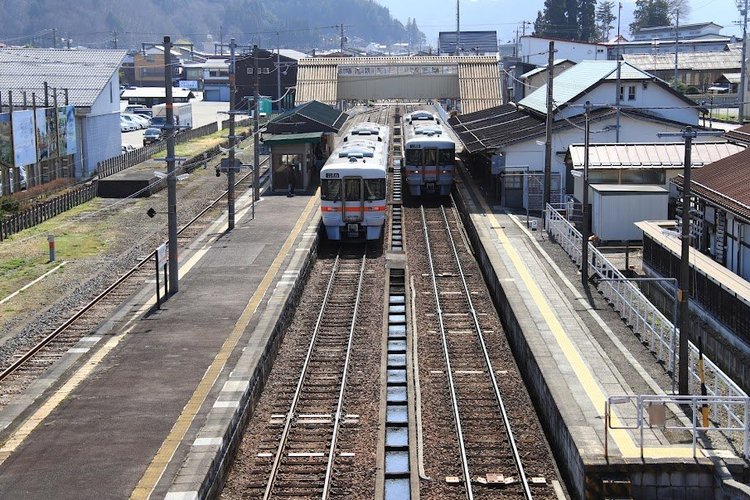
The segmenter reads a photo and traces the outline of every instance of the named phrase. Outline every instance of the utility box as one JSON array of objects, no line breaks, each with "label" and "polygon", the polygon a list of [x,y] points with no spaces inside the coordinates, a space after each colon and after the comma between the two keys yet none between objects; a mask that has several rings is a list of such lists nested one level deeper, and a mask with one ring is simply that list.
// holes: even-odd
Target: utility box
[{"label": "utility box", "polygon": [[613,241],[633,241],[642,239],[642,231],[633,224],[645,220],[667,220],[668,191],[661,186],[653,185],[621,184],[592,184],[592,231],[602,242]]}]

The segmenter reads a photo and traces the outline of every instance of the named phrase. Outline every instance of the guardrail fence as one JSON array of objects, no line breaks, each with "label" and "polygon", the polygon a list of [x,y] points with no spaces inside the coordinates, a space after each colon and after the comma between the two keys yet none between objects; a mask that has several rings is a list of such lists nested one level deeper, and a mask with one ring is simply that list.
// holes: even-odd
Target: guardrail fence
[{"label": "guardrail fence", "polygon": [[[598,289],[620,315],[623,320],[652,352],[659,362],[665,363],[673,379],[677,376],[676,366],[679,362],[679,331],[647,298],[638,287],[628,280],[599,250],[589,243],[589,275],[595,278],[613,280],[617,281],[600,281]],[[548,204],[545,216],[546,227],[550,238],[558,243],[578,266],[581,267],[582,234],[566,219],[562,212]],[[708,396],[716,398],[726,397],[747,398],[747,394],[709,359],[703,355],[705,382]],[[689,345],[689,389],[692,394],[699,394],[701,390],[701,382],[698,366],[699,350],[691,341]],[[747,422],[747,418],[732,414],[732,406],[725,406],[724,410],[731,414],[728,418],[737,421]]]}]

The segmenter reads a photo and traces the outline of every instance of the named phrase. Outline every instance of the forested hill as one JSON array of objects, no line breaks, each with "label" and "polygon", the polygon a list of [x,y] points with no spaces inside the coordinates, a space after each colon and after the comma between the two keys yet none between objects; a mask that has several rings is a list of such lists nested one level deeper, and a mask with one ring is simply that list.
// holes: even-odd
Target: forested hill
[{"label": "forested hill", "polygon": [[[114,44],[115,32],[119,48],[140,48],[141,41],[154,42],[160,40],[163,34],[171,34],[174,40],[188,40],[197,44],[204,42],[210,33],[217,43],[222,31],[226,43],[231,35],[241,44],[258,43],[263,47],[276,46],[278,30],[282,46],[302,49],[338,47],[340,31],[335,25],[344,24],[347,38],[387,44],[409,41],[409,33],[402,23],[392,18],[388,9],[371,0],[129,0],[79,0],[62,2],[58,0],[0,0],[0,16],[7,21],[0,28],[0,43],[51,46],[54,37],[58,46],[63,45],[62,39],[72,38],[73,45],[85,45],[91,47],[108,47]],[[409,26],[413,35],[420,36],[415,23]]]}]

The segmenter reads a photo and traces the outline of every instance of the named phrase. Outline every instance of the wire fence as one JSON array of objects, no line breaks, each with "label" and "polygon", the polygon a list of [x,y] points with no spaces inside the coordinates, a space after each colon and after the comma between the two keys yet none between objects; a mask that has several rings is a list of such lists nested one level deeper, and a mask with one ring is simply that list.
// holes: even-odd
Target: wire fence
[{"label": "wire fence", "polygon": [[[664,363],[673,378],[677,376],[676,366],[679,366],[679,329],[654,306],[636,285],[628,280],[599,250],[589,243],[589,275],[602,280],[599,284],[598,289],[622,319],[651,351],[660,363]],[[564,214],[548,204],[545,216],[547,231],[551,238],[559,244],[580,268],[582,264],[582,235],[567,219]],[[707,357],[703,356],[706,389],[708,396],[723,397],[747,397],[744,391]],[[698,368],[699,350],[693,343],[689,343],[688,369],[689,373],[689,393],[701,394],[701,378]],[[726,426],[730,426],[738,421],[744,421],[744,416],[734,414],[732,406],[726,406],[723,412]]]}]

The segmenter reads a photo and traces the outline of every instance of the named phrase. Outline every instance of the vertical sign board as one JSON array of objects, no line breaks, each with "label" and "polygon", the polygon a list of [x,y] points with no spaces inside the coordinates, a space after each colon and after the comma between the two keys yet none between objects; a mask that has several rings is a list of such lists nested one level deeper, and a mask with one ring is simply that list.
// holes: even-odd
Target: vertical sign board
[{"label": "vertical sign board", "polygon": [[45,118],[48,141],[48,153],[50,158],[54,158],[58,157],[57,126],[57,120],[58,120],[56,108],[47,108],[45,111]]},{"label": "vertical sign board", "polygon": [[60,157],[66,156],[67,154],[67,106],[61,106],[56,109],[57,144],[57,150]]},{"label": "vertical sign board", "polygon": [[49,146],[48,142],[49,140],[46,123],[46,108],[37,108],[35,111],[35,123],[36,145],[36,153],[37,161],[47,160],[49,157]]},{"label": "vertical sign board", "polygon": [[36,164],[36,148],[34,118],[34,112],[31,110],[20,110],[18,111],[13,111],[12,116],[13,127],[12,132],[13,140],[14,162],[16,167],[20,167]]},{"label": "vertical sign board", "polygon": [[72,155],[77,153],[77,136],[76,131],[75,108],[72,104],[66,107],[66,130],[65,134],[66,140],[66,155]]}]

